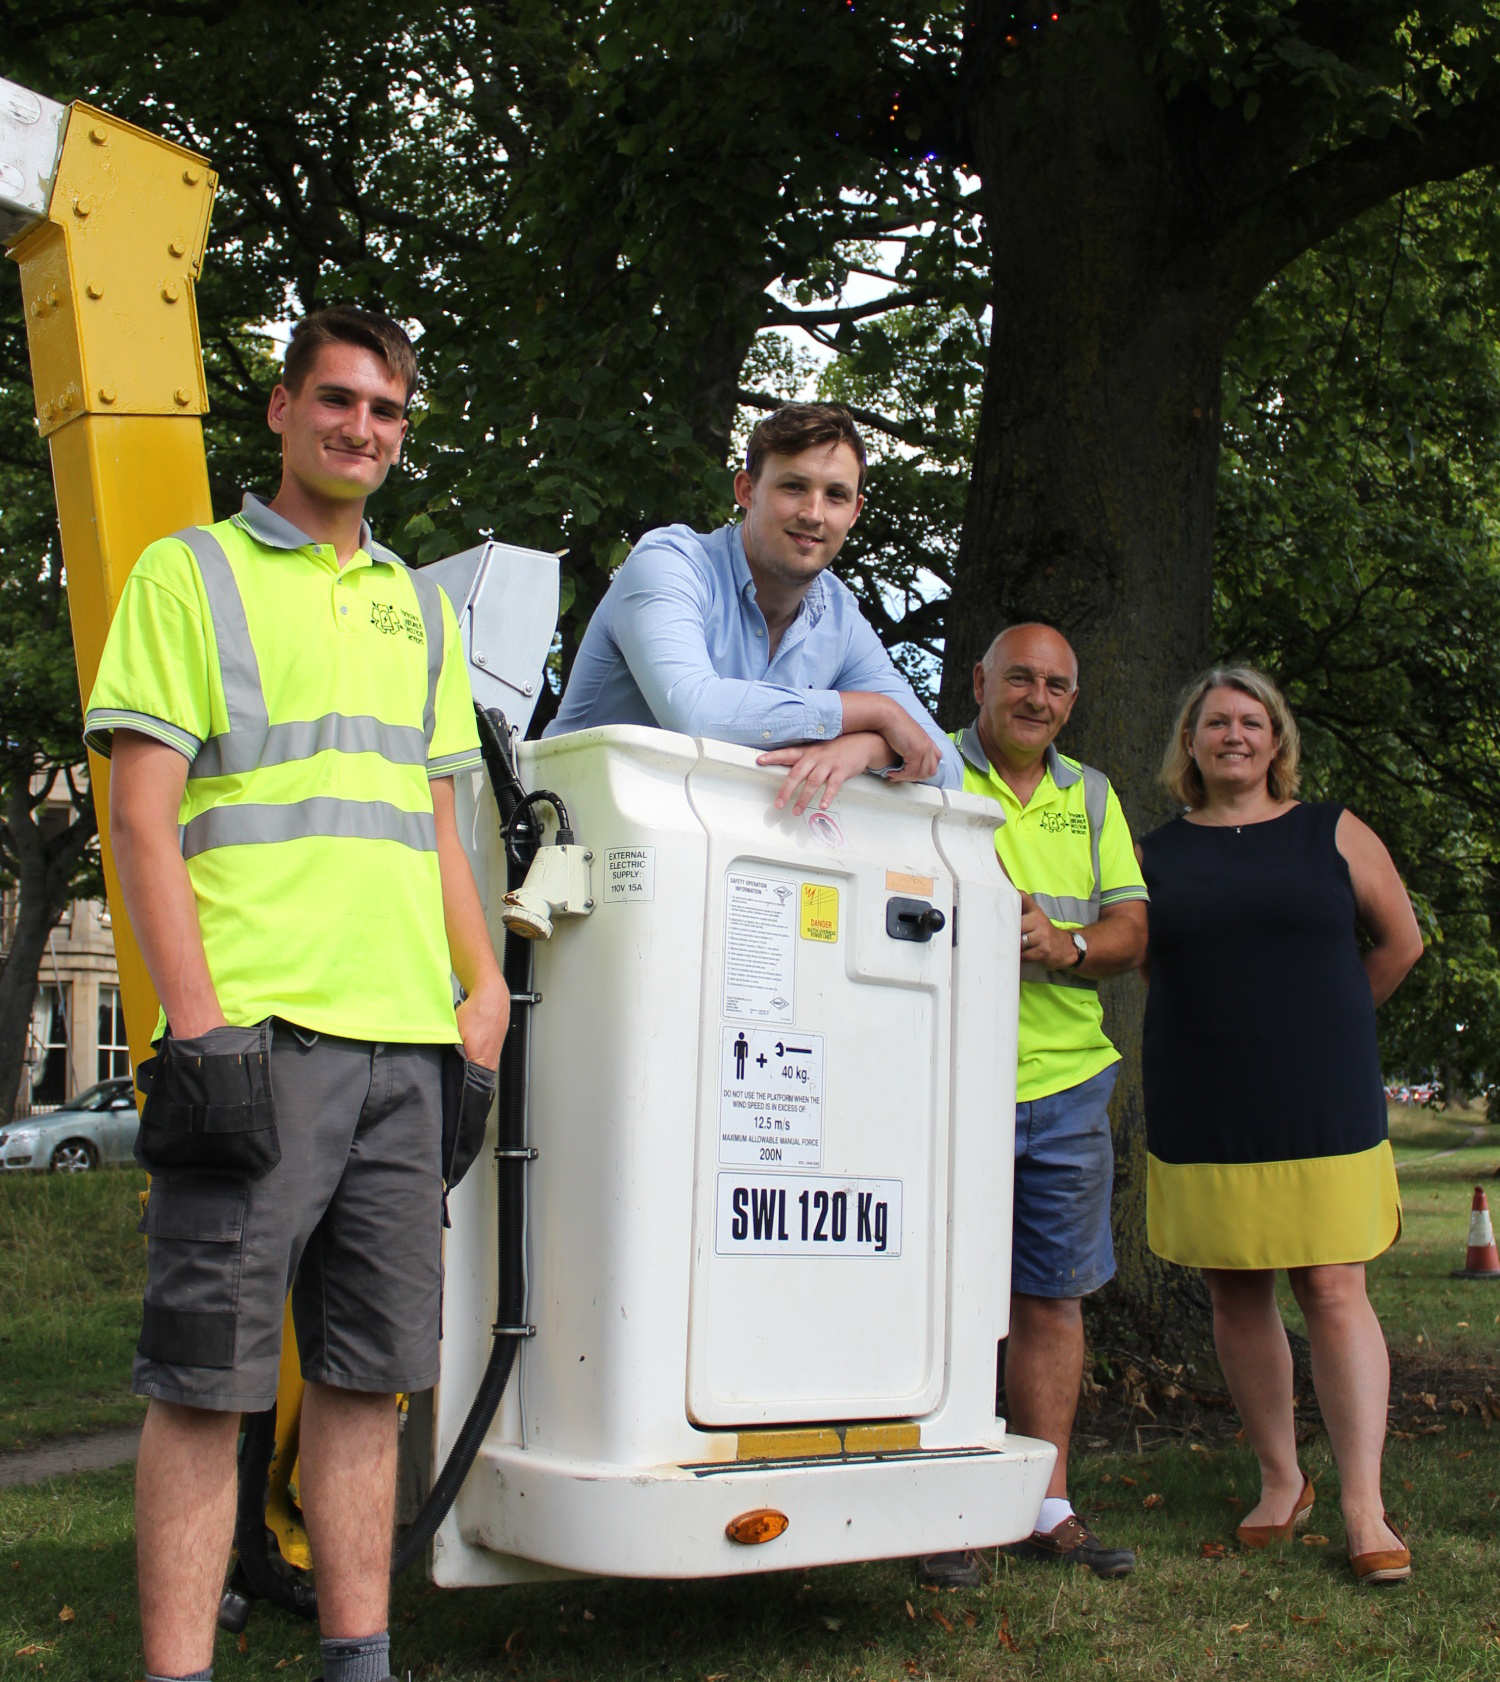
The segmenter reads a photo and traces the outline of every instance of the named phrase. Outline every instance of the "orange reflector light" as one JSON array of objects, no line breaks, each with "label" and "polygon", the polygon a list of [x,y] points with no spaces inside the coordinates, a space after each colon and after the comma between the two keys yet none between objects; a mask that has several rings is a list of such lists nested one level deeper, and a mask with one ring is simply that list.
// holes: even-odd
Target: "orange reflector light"
[{"label": "orange reflector light", "polygon": [[782,1535],[788,1527],[789,1521],[786,1515],[774,1509],[759,1507],[737,1516],[726,1525],[725,1534],[732,1542],[744,1545],[755,1545],[771,1541]]}]

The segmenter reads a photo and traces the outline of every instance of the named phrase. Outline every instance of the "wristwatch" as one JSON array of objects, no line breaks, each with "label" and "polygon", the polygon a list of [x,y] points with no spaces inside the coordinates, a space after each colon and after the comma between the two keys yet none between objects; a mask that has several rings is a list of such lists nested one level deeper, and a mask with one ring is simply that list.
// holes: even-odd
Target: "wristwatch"
[{"label": "wristwatch", "polygon": [[1070,967],[1079,968],[1088,955],[1088,948],[1083,932],[1076,930],[1070,931],[1070,937],[1078,955],[1074,964]]}]

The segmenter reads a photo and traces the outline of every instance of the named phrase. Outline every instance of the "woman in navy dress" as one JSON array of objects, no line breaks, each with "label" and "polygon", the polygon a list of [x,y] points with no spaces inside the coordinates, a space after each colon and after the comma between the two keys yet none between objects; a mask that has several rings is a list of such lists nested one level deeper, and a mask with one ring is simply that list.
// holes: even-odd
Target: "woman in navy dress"
[{"label": "woman in navy dress", "polygon": [[1295,1455],[1292,1358],[1274,1295],[1275,1270],[1284,1267],[1307,1322],[1314,1383],[1336,1463],[1350,1560],[1359,1583],[1395,1582],[1410,1575],[1410,1553],[1385,1518],[1379,1483],[1389,1383],[1387,1346],[1366,1294],[1364,1265],[1400,1235],[1400,1207],[1376,1046],[1374,1013],[1422,952],[1420,931],[1400,879],[1381,840],[1347,809],[1297,801],[1299,740],[1295,722],[1274,683],[1249,667],[1226,667],[1203,673],[1185,693],[1163,767],[1162,780],[1187,811],[1143,840],[1141,856],[1150,897],[1149,988],[1143,1046],[1148,1139],[1148,1239],[1156,1254],[1202,1270],[1211,1297],[1218,1357],[1261,1469],[1261,1494],[1235,1533],[1250,1548],[1288,1539],[1309,1514],[1315,1494]]}]

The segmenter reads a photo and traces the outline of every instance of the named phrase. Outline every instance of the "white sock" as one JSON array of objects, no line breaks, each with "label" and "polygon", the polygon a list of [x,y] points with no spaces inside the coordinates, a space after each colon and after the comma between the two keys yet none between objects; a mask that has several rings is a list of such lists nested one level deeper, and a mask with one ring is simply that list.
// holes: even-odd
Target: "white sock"
[{"label": "white sock", "polygon": [[1068,1497],[1047,1497],[1042,1502],[1035,1529],[1040,1533],[1048,1534],[1073,1514],[1074,1510]]}]

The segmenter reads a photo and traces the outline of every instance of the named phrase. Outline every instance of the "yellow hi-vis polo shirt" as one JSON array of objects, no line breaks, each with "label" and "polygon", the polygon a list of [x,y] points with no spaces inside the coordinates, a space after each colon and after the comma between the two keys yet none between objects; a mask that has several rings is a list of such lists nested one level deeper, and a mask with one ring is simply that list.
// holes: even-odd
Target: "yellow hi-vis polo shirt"
[{"label": "yellow hi-vis polo shirt", "polygon": [[179,830],[210,972],[228,1023],[247,1027],[273,1014],[308,1029],[362,1040],[441,1044],[458,1042],[429,778],[452,775],[482,762],[454,611],[436,584],[415,574],[362,530],[360,551],[340,569],[332,545],[316,543],[251,495],[233,519],[155,542],[144,551],[125,584],[86,713],[85,741],[107,756],[115,729],[133,730],[173,747],[190,761]]},{"label": "yellow hi-vis polo shirt", "polygon": [[[995,847],[1007,874],[1017,888],[1032,895],[1052,921],[1065,928],[1082,928],[1097,920],[1101,909],[1123,901],[1148,899],[1126,819],[1114,791],[1102,774],[1047,748],[1043,778],[1024,806],[987,758],[975,725],[953,736],[965,763],[963,790],[992,797],[1003,809],[1003,820],[995,832]],[[1078,1085],[1117,1061],[1119,1054],[1104,1033],[1097,982],[1066,970],[1023,981],[1020,990],[1017,1087],[1018,1103],[1045,1097]]]}]

